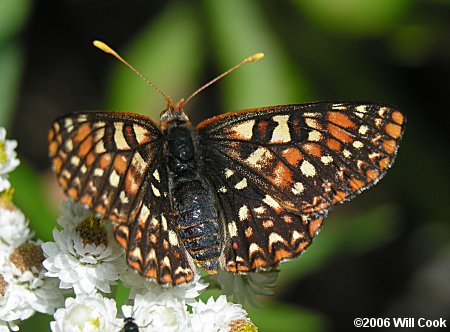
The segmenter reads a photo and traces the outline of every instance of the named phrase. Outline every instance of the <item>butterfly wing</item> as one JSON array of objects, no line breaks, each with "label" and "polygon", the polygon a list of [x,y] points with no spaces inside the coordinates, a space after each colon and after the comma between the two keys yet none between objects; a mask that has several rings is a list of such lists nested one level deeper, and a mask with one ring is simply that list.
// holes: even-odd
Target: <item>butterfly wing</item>
[{"label": "butterfly wing", "polygon": [[[259,267],[269,267],[284,259],[296,256],[306,247],[316,233],[328,209],[333,205],[351,198],[378,181],[392,164],[404,129],[404,116],[392,106],[368,103],[324,103],[289,105],[249,110],[220,116],[204,121],[198,126],[200,146],[204,156],[204,172],[217,191],[217,196],[225,218],[231,245],[225,252],[228,270],[249,271]],[[245,205],[249,211],[247,219],[243,220],[233,210],[239,211]],[[260,252],[267,256],[255,262],[256,252]],[[245,233],[248,227],[252,228],[254,236],[246,237]],[[254,203],[246,205],[246,199]]]},{"label": "butterfly wing", "polygon": [[177,237],[171,236],[170,229],[174,228],[170,210],[170,204],[167,198],[168,188],[166,169],[162,155],[163,135],[157,127],[149,118],[129,113],[86,112],[62,117],[56,120],[49,132],[49,152],[58,181],[69,197],[82,203],[104,217],[116,223],[116,238],[127,251],[128,264],[145,276],[156,279],[161,283],[176,283],[190,280],[192,276],[191,264],[184,253],[184,249],[178,245]]}]

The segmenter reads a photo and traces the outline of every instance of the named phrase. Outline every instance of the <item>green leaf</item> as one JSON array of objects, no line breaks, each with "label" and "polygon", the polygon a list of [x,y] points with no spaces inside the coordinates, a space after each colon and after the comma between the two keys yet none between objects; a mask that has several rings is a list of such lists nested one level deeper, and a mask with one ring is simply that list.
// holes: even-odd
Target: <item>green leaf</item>
[{"label": "green leaf", "polygon": [[23,59],[21,49],[14,43],[10,43],[0,48],[0,122],[0,126],[5,127],[9,126],[14,108],[14,104],[16,100],[18,89],[19,81],[23,65]]},{"label": "green leaf", "polygon": [[396,238],[398,234],[399,218],[397,210],[394,206],[384,205],[373,210],[364,215],[360,215],[344,220],[341,218],[330,218],[326,219],[324,228],[311,245],[301,257],[292,261],[285,263],[280,266],[281,271],[278,280],[278,285],[282,285],[298,279],[305,275],[316,271],[329,262],[335,257],[343,255],[350,256],[356,256],[373,249],[382,246]]},{"label": "green leaf", "polygon": [[19,30],[23,27],[26,20],[31,9],[32,2],[29,0],[0,0],[0,45],[2,44]]},{"label": "green leaf", "polygon": [[36,237],[45,241],[50,241],[52,238],[52,231],[56,224],[57,215],[50,208],[48,199],[46,199],[47,195],[42,185],[41,179],[38,174],[27,162],[24,158],[21,158],[21,164],[10,175],[10,181],[14,189],[13,201],[23,212],[30,221],[30,228],[36,233]]},{"label": "green leaf", "polygon": [[313,332],[328,331],[327,327],[328,324],[325,316],[316,312],[299,307],[279,304],[275,303],[271,303],[258,308],[250,308],[247,310],[250,319],[261,331],[270,332],[272,331],[277,332],[295,332],[302,331]]},{"label": "green leaf", "polygon": [[[161,90],[170,95],[174,94],[177,98],[185,96],[194,90],[196,79],[202,64],[203,52],[202,42],[200,34],[201,30],[193,8],[189,6],[185,7],[181,2],[167,8],[165,12],[148,26],[133,40],[128,49],[123,54],[126,59],[130,63],[157,85]],[[116,68],[113,76],[110,100],[110,107],[122,111],[151,115],[155,120],[166,105],[164,100],[157,93],[138,77],[120,64],[121,68]]]},{"label": "green leaf", "polygon": [[207,11],[209,34],[214,45],[216,56],[222,68],[227,69],[242,59],[257,52],[264,52],[266,57],[259,62],[248,65],[227,77],[223,82],[225,94],[225,105],[227,111],[245,108],[291,103],[298,103],[309,99],[307,85],[289,57],[288,53],[280,43],[263,14],[258,2],[233,0],[228,1],[212,0],[204,0],[203,4]]}]

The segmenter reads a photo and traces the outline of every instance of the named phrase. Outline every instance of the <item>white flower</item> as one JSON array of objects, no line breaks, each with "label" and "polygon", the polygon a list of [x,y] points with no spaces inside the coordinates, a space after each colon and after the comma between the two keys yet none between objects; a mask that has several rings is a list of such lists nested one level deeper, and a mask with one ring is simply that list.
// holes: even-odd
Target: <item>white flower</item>
[{"label": "white flower", "polygon": [[99,293],[88,295],[80,295],[75,298],[67,298],[65,302],[65,308],[61,308],[56,311],[54,315],[55,321],[50,322],[50,327],[53,332],[77,332],[86,331],[110,332],[119,331],[123,322],[116,317],[117,313],[116,304],[113,299],[105,298]]},{"label": "white flower", "polygon": [[66,230],[74,230],[82,221],[89,217],[92,213],[81,204],[70,199],[67,199],[61,203],[60,208],[61,213],[56,222]]},{"label": "white flower", "polygon": [[134,306],[122,306],[122,311],[125,317],[131,317],[134,319],[134,323],[139,327],[139,331],[178,332],[187,332],[192,331],[188,320],[189,314],[185,302],[173,297],[168,293],[162,293],[158,295],[148,292],[144,294],[137,294],[134,302]]},{"label": "white flower", "polygon": [[248,320],[246,311],[242,307],[241,305],[227,302],[226,295],[222,295],[215,301],[211,296],[205,304],[200,299],[200,301],[192,305],[191,324],[193,331],[200,332],[223,332],[230,331],[230,322],[238,320]]},{"label": "white flower", "polygon": [[223,294],[232,296],[234,302],[237,302],[243,304],[247,302],[256,308],[258,301],[256,297],[258,295],[273,295],[273,291],[271,290],[275,285],[276,280],[278,276],[279,271],[275,269],[268,271],[262,271],[244,274],[238,274],[230,273],[221,269],[218,272],[214,277],[220,285]]},{"label": "white flower", "polygon": [[0,207],[0,230],[1,228],[0,237],[0,262],[4,262],[2,258],[4,258],[9,255],[10,249],[17,247],[32,238],[33,234],[28,227],[28,221],[20,210],[11,205],[12,206],[6,207]]},{"label": "white flower", "polygon": [[[12,250],[3,267],[2,277],[7,286],[2,309],[10,310],[11,313],[20,313],[18,318],[7,319],[7,320],[18,319],[22,320],[28,318],[36,311],[43,313],[52,314],[57,307],[61,306],[63,299],[62,295],[57,287],[57,281],[44,276],[45,272],[42,267],[43,254],[39,243],[27,242]],[[12,299],[8,299],[8,292],[11,292]]]},{"label": "white flower", "polygon": [[[42,265],[49,271],[45,274],[50,277],[56,277],[60,279],[60,288],[68,289],[73,287],[75,294],[89,294],[99,290],[105,293],[110,293],[110,285],[116,285],[120,273],[125,270],[126,266],[122,248],[116,242],[113,236],[111,223],[105,223],[89,215],[83,219],[79,218],[86,215],[84,209],[79,209],[72,204],[63,204],[63,217],[58,221],[69,227],[60,231],[56,229],[52,230],[55,242],[45,242],[42,246],[46,258]],[[70,224],[69,220],[83,220],[78,225]]]},{"label": "white flower", "polygon": [[130,268],[129,268],[120,276],[126,287],[131,288],[129,298],[134,298],[136,294],[142,294],[146,292],[149,292],[153,294],[158,295],[165,293],[169,294],[174,298],[185,301],[187,303],[193,303],[203,290],[207,288],[208,284],[200,280],[200,273],[196,273],[193,280],[187,283],[170,287],[162,287],[152,280],[147,279],[140,275]]},{"label": "white flower", "polygon": [[17,141],[13,140],[6,140],[6,131],[4,128],[0,128],[0,192],[6,189],[10,188],[10,183],[8,180],[8,176],[7,174],[13,170],[19,165],[20,161],[16,158],[16,154],[15,149],[17,146]]}]

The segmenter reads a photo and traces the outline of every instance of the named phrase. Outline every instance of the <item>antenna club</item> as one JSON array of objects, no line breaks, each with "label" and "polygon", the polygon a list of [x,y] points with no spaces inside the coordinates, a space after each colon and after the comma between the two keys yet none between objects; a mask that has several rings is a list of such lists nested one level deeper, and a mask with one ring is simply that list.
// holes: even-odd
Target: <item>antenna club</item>
[{"label": "antenna club", "polygon": [[265,54],[261,52],[259,52],[245,59],[245,62],[252,62],[260,60],[263,58],[264,58]]},{"label": "antenna club", "polygon": [[108,45],[103,42],[98,40],[94,40],[93,43],[93,45],[106,53],[113,54],[117,53],[113,51]]}]

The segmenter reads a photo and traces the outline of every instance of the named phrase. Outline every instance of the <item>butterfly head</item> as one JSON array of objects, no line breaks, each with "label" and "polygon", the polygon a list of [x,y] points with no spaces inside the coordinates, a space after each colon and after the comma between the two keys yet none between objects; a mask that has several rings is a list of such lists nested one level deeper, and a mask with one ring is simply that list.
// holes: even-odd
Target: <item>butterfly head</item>
[{"label": "butterfly head", "polygon": [[160,126],[163,131],[166,131],[169,126],[173,123],[189,123],[190,121],[183,109],[185,104],[185,100],[181,99],[175,106],[169,98],[166,109],[161,112],[160,117]]}]

